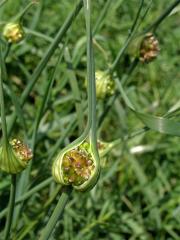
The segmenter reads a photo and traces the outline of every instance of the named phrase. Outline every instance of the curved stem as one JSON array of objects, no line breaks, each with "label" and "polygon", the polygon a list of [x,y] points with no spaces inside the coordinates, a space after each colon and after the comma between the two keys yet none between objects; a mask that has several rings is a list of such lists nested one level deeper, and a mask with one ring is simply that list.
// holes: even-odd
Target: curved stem
[{"label": "curved stem", "polygon": [[100,174],[100,160],[97,145],[97,133],[96,112],[96,90],[95,69],[94,59],[93,44],[92,34],[91,23],[91,0],[84,0],[84,4],[86,21],[86,25],[87,45],[87,59],[88,79],[89,88],[88,91],[88,108],[89,120],[91,124],[90,128],[89,137],[91,149],[93,153],[96,167],[95,168],[95,172],[94,176],[98,176],[95,178],[91,180],[94,181],[93,186],[93,188],[97,181]]},{"label": "curved stem", "polygon": [[[62,150],[60,153],[61,155],[64,151],[65,152],[77,144],[84,141],[87,137],[88,136],[92,126],[93,123],[94,125],[93,120],[95,123],[96,119],[94,117],[95,114],[93,113],[93,105],[95,105],[94,100],[95,102],[96,97],[95,86],[95,73],[93,74],[94,69],[93,64],[93,53],[92,48],[93,50],[92,35],[91,25],[90,10],[90,0],[84,0],[84,6],[86,22],[87,40],[87,88],[88,88],[87,92],[88,100],[88,121],[86,127],[84,131],[79,138],[78,138]],[[96,108],[96,106],[94,106],[95,110]]]},{"label": "curved stem", "polygon": [[43,231],[43,232],[39,240],[48,240],[51,234],[55,227],[57,222],[62,215],[65,207],[70,197],[72,190],[72,188],[70,187],[65,187],[62,192],[61,197],[60,197],[55,209],[54,209],[53,213],[50,218],[46,227]]},{"label": "curved stem", "polygon": [[7,218],[6,222],[5,231],[4,240],[8,240],[9,238],[9,237],[11,226],[13,215],[15,203],[15,199],[16,187],[16,175],[12,175],[11,184],[10,197],[9,202]]}]

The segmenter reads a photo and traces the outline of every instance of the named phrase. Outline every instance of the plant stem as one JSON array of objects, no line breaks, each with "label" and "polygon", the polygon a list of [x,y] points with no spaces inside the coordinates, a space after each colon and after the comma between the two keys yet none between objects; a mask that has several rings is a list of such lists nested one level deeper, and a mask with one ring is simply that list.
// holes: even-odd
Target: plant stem
[{"label": "plant stem", "polygon": [[[21,106],[23,106],[28,96],[38,79],[40,75],[46,66],[49,60],[52,56],[54,52],[58,47],[59,44],[69,28],[73,22],[74,19],[76,18],[80,11],[82,7],[83,2],[84,1],[80,0],[78,4],[77,4],[75,8],[70,14],[62,26],[54,39],[54,41],[50,44],[49,48],[43,57],[34,71],[31,77],[31,81],[27,86],[23,92],[20,100]],[[10,125],[8,129],[8,133],[10,133],[11,132],[13,127],[16,120],[16,114],[13,114],[11,120]]]},{"label": "plant stem", "polygon": [[34,2],[30,2],[22,11],[23,12],[21,12],[11,20],[15,21],[13,22],[21,22],[24,16],[29,9],[35,4],[38,4]]},{"label": "plant stem", "polygon": [[117,55],[117,56],[111,66],[109,70],[112,73],[114,71],[122,58],[126,50],[133,38],[138,27],[139,27],[139,23],[137,26],[138,20],[139,20],[142,9],[143,8],[144,0],[142,0],[140,4],[139,9],[138,9],[136,17],[129,32],[129,35],[128,35],[125,43],[123,47],[122,47]]},{"label": "plant stem", "polygon": [[88,89],[88,116],[90,124],[91,127],[91,125],[93,120],[92,107],[93,98],[93,94],[94,82],[93,84],[94,78],[92,71],[92,51],[93,46],[92,43],[92,36],[91,25],[90,10],[91,6],[91,1],[85,0],[84,1],[85,16],[86,22],[86,26],[87,44],[87,71]]},{"label": "plant stem", "polygon": [[11,178],[11,186],[10,195],[9,204],[8,209],[9,207],[8,211],[6,223],[5,230],[4,240],[8,240],[9,238],[9,237],[11,226],[13,215],[14,208],[15,204],[15,200],[16,186],[16,175],[12,175]]},{"label": "plant stem", "polygon": [[84,127],[83,110],[81,95],[81,94],[78,83],[76,75],[74,70],[73,67],[72,59],[68,47],[66,47],[64,53],[64,57],[67,64],[67,74],[69,78],[69,80],[72,91],[74,97],[76,110],[77,114],[78,125],[79,129],[79,133],[82,133],[83,127]]},{"label": "plant stem", "polygon": [[0,45],[0,99],[1,115],[1,119],[2,129],[3,141],[2,139],[4,146],[4,147],[8,147],[8,141],[7,130],[6,117],[5,112],[4,95],[3,84],[4,72],[3,66],[4,66],[2,50],[2,45]]},{"label": "plant stem", "polygon": [[[21,196],[15,201],[15,205],[17,205],[21,203],[23,201],[24,201],[33,196],[33,194],[34,194],[46,187],[53,181],[53,178],[51,177],[47,179],[42,182],[33,188],[29,190],[29,191],[25,193]],[[8,210],[8,208],[3,209],[0,213],[0,220],[3,216],[4,217]]]},{"label": "plant stem", "polygon": [[54,209],[53,213],[50,218],[48,222],[48,223],[43,231],[42,235],[39,240],[48,240],[51,234],[55,227],[57,222],[62,215],[65,207],[70,197],[71,191],[72,193],[72,188],[70,187],[65,187],[63,190],[63,191],[60,198],[59,199],[58,204],[57,204],[55,209]]},{"label": "plant stem", "polygon": [[171,12],[180,2],[180,0],[177,0],[169,6],[158,19],[147,28],[143,33],[147,33],[147,32],[151,31],[155,32],[164,19],[168,16]]}]

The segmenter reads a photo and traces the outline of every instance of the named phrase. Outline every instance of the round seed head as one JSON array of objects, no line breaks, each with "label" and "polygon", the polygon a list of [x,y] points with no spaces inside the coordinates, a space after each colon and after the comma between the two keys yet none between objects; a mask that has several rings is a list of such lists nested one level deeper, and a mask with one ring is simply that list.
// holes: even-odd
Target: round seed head
[{"label": "round seed head", "polygon": [[66,185],[71,185],[80,190],[83,191],[90,188],[93,187],[99,175],[99,167],[95,172],[96,166],[94,156],[93,157],[92,152],[88,151],[91,149],[88,143],[87,143],[83,149],[83,143],[73,148],[72,148],[63,154],[61,155],[59,154],[55,161],[54,161],[52,169],[52,173],[55,180],[60,183]]},{"label": "round seed head", "polygon": [[158,41],[152,33],[147,33],[141,43],[140,48],[140,58],[139,58],[141,62],[146,63],[148,63],[154,60],[157,56],[160,50],[159,47],[159,43]]}]

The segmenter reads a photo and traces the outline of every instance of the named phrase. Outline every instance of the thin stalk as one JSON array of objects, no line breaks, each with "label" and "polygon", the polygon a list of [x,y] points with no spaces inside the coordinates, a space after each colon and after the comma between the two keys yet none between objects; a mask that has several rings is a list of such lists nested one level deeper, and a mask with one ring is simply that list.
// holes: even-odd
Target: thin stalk
[{"label": "thin stalk", "polygon": [[139,23],[137,26],[138,21],[140,17],[140,13],[141,14],[144,3],[144,0],[141,0],[140,6],[139,7],[134,21],[130,30],[129,35],[128,35],[124,45],[120,50],[111,66],[109,70],[112,73],[114,71],[124,54],[127,48],[132,40],[139,25]]},{"label": "thin stalk", "polygon": [[86,20],[86,26],[87,44],[87,72],[88,96],[88,115],[90,127],[91,127],[92,121],[93,119],[92,114],[92,110],[93,92],[93,84],[92,67],[92,47],[93,49],[92,40],[91,26],[90,11],[90,7],[91,1],[85,0],[84,1],[85,16]]},{"label": "thin stalk", "polygon": [[17,22],[21,22],[22,21],[24,16],[27,12],[33,5],[37,4],[37,3],[32,1],[32,2],[29,3],[19,14],[12,19],[12,21]]},{"label": "thin stalk", "polygon": [[101,28],[103,20],[107,18],[105,17],[107,12],[110,7],[111,3],[112,5],[112,0],[107,0],[106,3],[105,3],[103,8],[101,12],[100,10],[100,14],[94,26],[92,31],[93,35],[93,37],[100,28]]},{"label": "thin stalk", "polygon": [[55,78],[58,68],[59,65],[62,59],[64,49],[61,49],[61,51],[57,61],[53,70],[49,78],[49,80],[45,88],[45,91],[43,97],[42,102],[38,110],[37,115],[35,119],[34,130],[33,129],[32,139],[31,148],[33,151],[34,153],[36,141],[37,135],[38,130],[40,122],[46,108],[47,104],[49,100],[50,90],[51,92],[52,88]]},{"label": "thin stalk", "polygon": [[29,29],[35,29],[37,25],[39,22],[43,8],[43,7],[45,3],[44,1],[40,1],[39,0],[38,5],[36,9],[36,12],[34,14],[29,27],[31,28]]},{"label": "thin stalk", "polygon": [[49,47],[45,55],[40,62],[34,72],[32,76],[32,80],[26,88],[23,93],[21,99],[21,103],[22,105],[25,103],[27,96],[28,98],[29,93],[32,89],[38,78],[43,70],[47,64],[49,60],[58,46],[60,41],[61,41],[64,36],[78,14],[82,7],[82,0],[78,2],[78,4],[73,11],[66,20],[65,22],[57,34],[54,40]]},{"label": "thin stalk", "polygon": [[11,43],[7,43],[6,48],[4,55],[4,63],[10,51],[11,47]]},{"label": "thin stalk", "polygon": [[91,24],[91,0],[84,0],[85,15],[86,23],[87,46],[87,72],[89,88],[88,95],[88,114],[90,121],[91,124],[90,137],[91,146],[94,153],[98,162],[100,161],[97,148],[97,135],[96,130],[97,126],[96,119],[96,91],[95,72],[94,58],[93,45],[92,31]]},{"label": "thin stalk", "polygon": [[[112,98],[111,98],[106,102],[104,111],[103,112],[99,118],[98,124],[99,128],[102,124],[105,118],[111,109],[112,106],[119,95],[120,95],[119,91],[117,91]],[[121,81],[123,86],[126,82],[127,83],[128,80],[138,65],[139,63],[139,59],[137,58],[135,58],[129,67],[128,72],[122,76]]]},{"label": "thin stalk", "polygon": [[[95,150],[95,154],[97,154],[96,139],[96,105],[95,100],[96,102],[95,80],[95,75],[94,68],[92,40],[91,23],[91,2],[92,1],[88,0],[84,2],[84,6],[86,19],[87,39],[87,67],[88,89],[88,122],[86,128],[83,133],[77,140],[70,144],[71,145],[73,145],[82,140],[88,135],[90,130],[90,140],[92,141],[93,147]],[[49,220],[43,233],[40,239],[41,240],[48,240],[59,218],[62,214],[65,207],[68,201],[72,188],[70,187],[65,187],[65,191],[63,192],[53,213]],[[63,150],[66,151],[66,148]],[[93,127],[93,129],[90,128]]]},{"label": "thin stalk", "polygon": [[60,197],[55,209],[54,209],[53,213],[50,218],[47,225],[46,226],[44,230],[43,228],[43,232],[39,240],[48,240],[51,234],[55,227],[58,220],[62,215],[65,207],[70,197],[72,190],[72,188],[70,187],[65,187],[62,192],[61,197]]},{"label": "thin stalk", "polygon": [[72,91],[74,97],[76,110],[77,114],[78,125],[79,129],[79,133],[81,133],[83,129],[84,122],[83,121],[83,108],[81,99],[81,95],[80,90],[78,84],[77,78],[75,72],[73,68],[73,66],[70,54],[68,47],[66,47],[64,53],[64,57],[66,61],[67,65],[67,75],[69,76],[69,80]]},{"label": "thin stalk", "polygon": [[8,209],[8,213],[6,222],[5,231],[4,240],[8,240],[9,238],[9,237],[11,226],[13,215],[15,203],[15,199],[16,187],[16,175],[12,175],[11,184],[10,197]]},{"label": "thin stalk", "polygon": [[[39,124],[43,114],[44,114],[45,109],[49,99],[50,92],[52,88],[55,78],[55,77],[58,67],[63,55],[63,50],[62,48],[56,64],[51,74],[50,75],[49,80],[46,85],[44,94],[42,100],[42,101],[38,110],[37,113],[35,120],[33,132],[31,142],[31,147],[33,154],[35,151],[36,141]],[[33,161],[32,160],[28,167],[25,171],[21,176],[20,181],[19,179],[20,184],[18,187],[17,197],[21,196],[27,187],[29,180],[30,173]],[[17,222],[17,220],[19,216],[21,206],[18,206],[14,215],[13,222],[13,227]]]},{"label": "thin stalk", "polygon": [[[70,14],[62,26],[54,39],[54,40],[50,45],[46,53],[39,63],[31,77],[31,80],[23,92],[21,96],[20,101],[21,106],[23,106],[26,101],[26,100],[37,81],[40,75],[46,66],[48,62],[57,48],[62,39],[65,35],[67,31],[79,13],[82,7],[83,2],[84,1],[80,0],[78,4],[77,4],[75,8]],[[8,134],[11,133],[13,127],[16,120],[16,114],[17,113],[13,114],[11,120],[8,130]]]},{"label": "thin stalk", "polygon": [[45,217],[46,210],[53,202],[58,194],[60,190],[61,186],[56,186],[58,187],[54,190],[52,195],[47,201],[44,205],[41,210],[38,214],[35,219],[32,223],[32,224],[29,225],[29,224],[25,226],[24,227],[20,233],[13,238],[15,239],[19,239],[17,240],[25,239],[26,235],[28,235],[31,230],[31,229],[35,228],[36,224],[38,224],[41,220],[44,216]]},{"label": "thin stalk", "polygon": [[6,65],[5,60],[7,58],[11,48],[11,44],[7,44],[7,46],[4,56],[4,60],[2,64],[3,69],[6,82],[8,83],[9,91],[9,97],[10,97],[13,104],[15,108],[16,114],[17,115],[22,126],[25,131],[25,138],[27,141],[27,133],[26,135],[27,129],[26,124],[22,111],[22,109],[21,109],[19,101],[16,95],[13,90],[12,82],[13,81],[9,80],[7,73]]},{"label": "thin stalk", "polygon": [[[92,64],[91,66],[92,60],[92,40],[91,25],[89,24],[90,18],[87,17],[86,10],[86,0],[84,0],[85,2],[85,11],[86,19],[87,37],[87,60],[88,58],[87,67],[87,83],[88,107],[88,119],[86,127],[80,137],[78,138],[63,149],[63,152],[66,152],[70,148],[83,141],[88,137],[92,124],[92,118],[93,120],[92,113],[92,101],[93,94],[91,93],[95,90],[93,90],[92,73],[91,74],[92,68]],[[88,2],[88,7],[90,4],[88,0]]]},{"label": "thin stalk", "polygon": [[2,133],[2,137],[3,135],[2,139],[4,146],[5,147],[7,148],[9,143],[8,140],[7,130],[6,117],[5,111],[4,96],[3,83],[3,79],[5,76],[4,77],[3,61],[4,61],[3,58],[2,49],[2,45],[0,45],[0,99],[1,113],[1,117]]},{"label": "thin stalk", "polygon": [[157,19],[158,20],[156,20],[146,29],[145,30],[142,34],[144,34],[150,31],[151,31],[155,32],[159,26],[171,12],[180,2],[180,0],[177,0],[173,2]]},{"label": "thin stalk", "polygon": [[[95,36],[96,33],[101,30],[103,23],[104,18],[105,20],[105,14],[106,16],[109,6],[110,8],[110,3],[112,3],[112,0],[110,0],[105,3],[103,8],[96,22],[96,23],[93,28],[92,31],[93,36]],[[76,66],[79,62],[82,56],[86,49],[87,48],[83,45],[81,49],[80,48],[80,52],[79,50],[78,53],[77,57],[75,54],[73,57],[73,65]]]},{"label": "thin stalk", "polygon": [[[27,192],[21,196],[15,201],[15,205],[17,205],[26,200],[34,194],[41,190],[51,183],[53,180],[53,178],[51,177],[47,179],[42,182],[33,188],[31,189]],[[5,208],[4,210],[0,212],[0,219],[5,216],[5,215],[8,210],[8,208]]]}]

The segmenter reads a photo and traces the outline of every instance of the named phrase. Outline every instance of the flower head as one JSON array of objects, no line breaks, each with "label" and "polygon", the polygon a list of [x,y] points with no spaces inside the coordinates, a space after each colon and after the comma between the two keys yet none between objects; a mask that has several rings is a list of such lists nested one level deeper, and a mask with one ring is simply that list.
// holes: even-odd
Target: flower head
[{"label": "flower head", "polygon": [[52,172],[53,176],[55,180],[56,181],[64,185],[71,185],[77,189],[83,191],[92,188],[95,184],[98,178],[99,174],[99,167],[97,164],[96,159],[91,150],[91,147],[89,143],[85,142],[84,142],[80,144],[76,146],[75,146],[64,153],[62,154],[60,153],[55,160],[53,165]]},{"label": "flower head", "polygon": [[31,149],[26,145],[19,140],[15,139],[13,139],[6,147],[4,146],[3,145],[0,149],[0,169],[3,171],[8,172],[6,173],[16,174],[20,172],[26,168],[28,164],[28,162],[32,159],[33,155]]},{"label": "flower head", "polygon": [[159,48],[159,44],[158,41],[155,36],[151,33],[147,33],[141,43],[140,48],[140,61],[144,63],[148,63],[155,59],[157,56],[160,50]]}]

